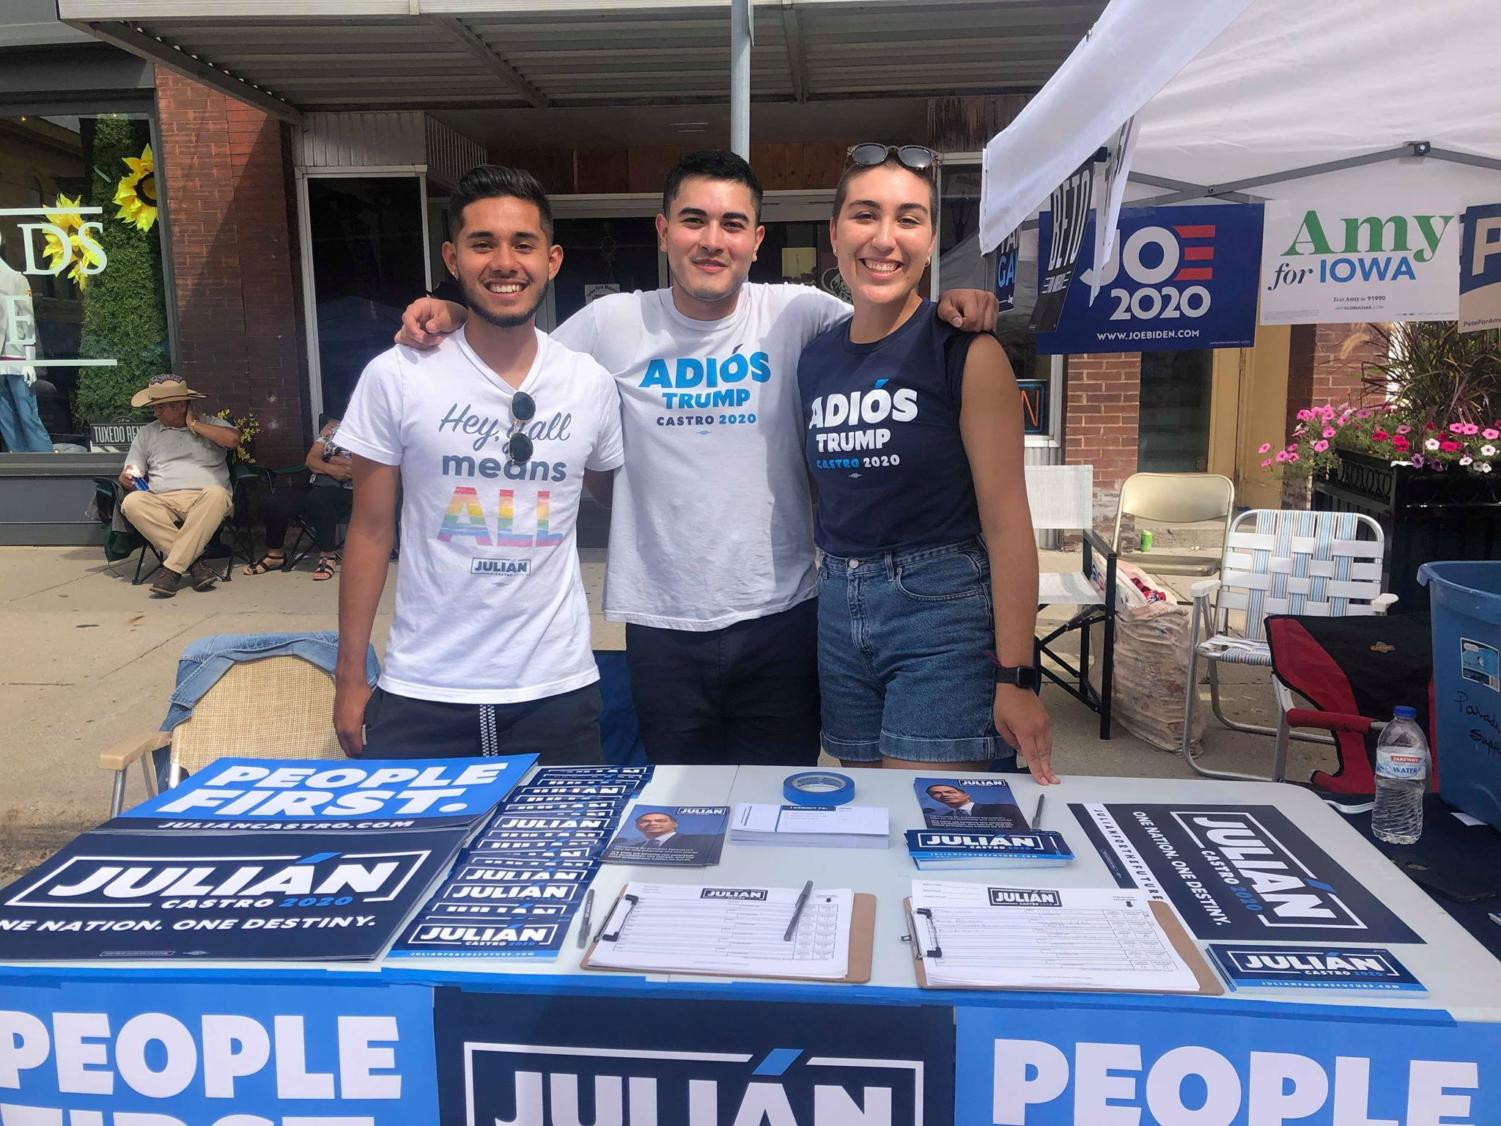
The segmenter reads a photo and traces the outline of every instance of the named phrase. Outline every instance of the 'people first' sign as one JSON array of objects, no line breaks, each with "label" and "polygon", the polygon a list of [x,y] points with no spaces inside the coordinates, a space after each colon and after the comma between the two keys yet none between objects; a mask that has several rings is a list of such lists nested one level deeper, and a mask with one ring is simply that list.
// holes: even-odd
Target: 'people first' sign
[{"label": "'people first' sign", "polygon": [[471,759],[381,760],[364,763],[317,760],[282,761],[226,758],[107,824],[107,830],[219,830],[242,828],[378,829],[383,830],[470,826],[504,799],[535,761],[535,755]]},{"label": "'people first' sign", "polygon": [[975,1007],[957,1009],[956,1126],[1489,1126],[1501,1122],[1501,1026],[1410,1018],[1412,1013],[1368,1008],[1359,1021],[1331,1008],[1281,1006],[1254,1014],[1186,1008],[1180,1001],[1169,1006],[1120,1007],[1103,1019],[1099,1009],[1037,1006],[1020,1019],[1014,1010]]},{"label": "'people first' sign", "polygon": [[415,985],[254,984],[241,980],[232,984],[73,982],[30,985],[11,977],[0,979],[0,1122],[7,1126],[405,1126],[436,1122],[431,990]]},{"label": "'people first' sign", "polygon": [[[1161,351],[1251,346],[1254,342],[1258,277],[1262,236],[1262,205],[1240,204],[1122,210],[1111,257],[1101,268],[1092,261],[1095,217],[1090,219],[1077,265],[1078,284],[1070,287],[1056,330],[1037,335],[1038,352],[1048,354]],[[1050,214],[1042,213],[1039,227],[1040,259],[1045,261],[1051,236]],[[1091,305],[1091,283],[1099,284]]]}]

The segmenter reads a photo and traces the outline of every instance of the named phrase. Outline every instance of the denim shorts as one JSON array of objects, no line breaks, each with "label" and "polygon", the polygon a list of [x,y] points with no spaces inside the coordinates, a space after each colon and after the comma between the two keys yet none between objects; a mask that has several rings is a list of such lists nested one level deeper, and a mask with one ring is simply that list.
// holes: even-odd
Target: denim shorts
[{"label": "denim shorts", "polygon": [[824,555],[819,572],[819,671],[822,700],[822,742],[828,753],[847,761],[877,762],[883,757],[938,763],[1011,758],[1015,753],[999,738],[993,722],[994,668],[987,654],[994,649],[994,627],[988,556],[978,539],[954,544],[888,552],[856,559]]}]

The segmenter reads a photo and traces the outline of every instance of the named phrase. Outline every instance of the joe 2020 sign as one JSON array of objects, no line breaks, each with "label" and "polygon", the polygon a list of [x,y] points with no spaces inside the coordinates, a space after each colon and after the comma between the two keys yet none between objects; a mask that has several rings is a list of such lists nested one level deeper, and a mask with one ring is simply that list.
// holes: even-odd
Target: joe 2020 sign
[{"label": "joe 2020 sign", "polygon": [[[1097,272],[1092,260],[1095,218],[1091,218],[1063,309],[1055,331],[1037,334],[1038,351],[1047,354],[1158,351],[1250,346],[1254,341],[1262,220],[1261,204],[1242,204],[1122,210],[1111,257]],[[1052,232],[1049,214],[1041,217],[1039,259],[1045,261]],[[1091,282],[1099,286],[1091,304]]]}]

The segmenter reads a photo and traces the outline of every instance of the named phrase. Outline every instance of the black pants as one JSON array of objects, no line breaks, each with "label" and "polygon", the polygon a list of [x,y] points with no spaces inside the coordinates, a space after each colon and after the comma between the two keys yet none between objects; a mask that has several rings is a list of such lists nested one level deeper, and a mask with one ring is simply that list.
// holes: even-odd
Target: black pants
[{"label": "black pants", "polygon": [[484,705],[430,701],[401,696],[376,688],[367,705],[365,713],[365,758],[428,758],[536,754],[546,764],[596,764],[601,762],[599,720],[602,704],[597,683],[568,692],[523,703]]},{"label": "black pants", "polygon": [[647,756],[657,764],[742,764],[806,766],[816,764],[821,743],[817,674],[817,602],[815,598],[782,612],[706,633],[626,625],[626,655],[634,703]]},{"label": "black pants", "polygon": [[325,554],[333,554],[339,546],[337,531],[339,524],[348,522],[352,509],[352,490],[331,486],[310,486],[299,488],[273,488],[260,490],[256,499],[257,515],[264,526],[268,550],[278,550],[284,547],[290,522],[293,517],[303,517],[312,529],[318,549]]}]

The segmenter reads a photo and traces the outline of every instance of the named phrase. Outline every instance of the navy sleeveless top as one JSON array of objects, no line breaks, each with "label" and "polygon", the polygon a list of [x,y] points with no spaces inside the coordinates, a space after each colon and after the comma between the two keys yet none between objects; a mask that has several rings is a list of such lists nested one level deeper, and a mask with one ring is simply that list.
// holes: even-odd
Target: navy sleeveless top
[{"label": "navy sleeveless top", "polygon": [[949,544],[980,535],[981,527],[971,471],[959,430],[964,362],[973,337],[938,321],[932,301],[927,301],[893,333],[876,342],[859,344],[850,342],[848,318],[809,342],[800,357],[798,376],[805,426],[805,455],[818,495],[816,542],[825,553],[855,558],[880,551]]}]

